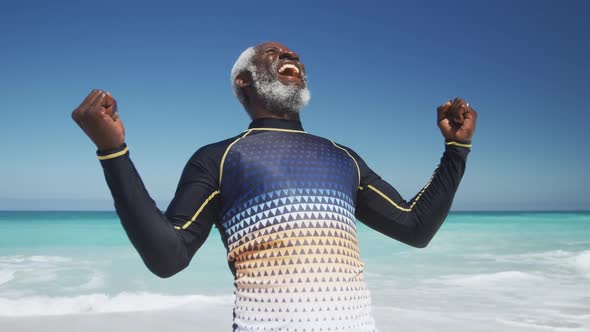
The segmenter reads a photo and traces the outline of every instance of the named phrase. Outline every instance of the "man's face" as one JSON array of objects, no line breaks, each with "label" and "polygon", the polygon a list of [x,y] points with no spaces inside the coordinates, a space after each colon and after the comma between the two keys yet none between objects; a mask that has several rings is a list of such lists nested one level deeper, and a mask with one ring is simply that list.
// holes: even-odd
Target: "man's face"
[{"label": "man's face", "polygon": [[268,42],[257,46],[252,61],[254,67],[252,73],[253,86],[257,94],[269,111],[278,113],[293,112],[297,112],[309,102],[310,95],[307,85],[304,65],[300,63],[298,55],[285,46],[275,42]]},{"label": "man's face", "polygon": [[258,70],[262,71],[278,80],[285,85],[294,85],[302,88],[306,87],[305,67],[299,60],[299,56],[284,45],[274,42],[268,42],[257,46],[253,62],[256,66]]}]

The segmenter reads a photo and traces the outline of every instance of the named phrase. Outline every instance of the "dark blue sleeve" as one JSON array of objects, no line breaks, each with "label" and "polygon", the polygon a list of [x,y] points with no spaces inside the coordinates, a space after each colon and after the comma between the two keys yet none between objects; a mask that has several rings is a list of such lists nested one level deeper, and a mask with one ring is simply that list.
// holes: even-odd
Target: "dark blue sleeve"
[{"label": "dark blue sleeve", "polygon": [[425,248],[435,235],[448,215],[455,195],[465,170],[467,157],[471,146],[470,142],[446,142],[443,155],[429,182],[409,201],[404,200],[395,188],[370,169],[364,161],[352,150],[348,149],[357,162],[361,173],[361,179],[357,197],[355,217],[360,221],[372,228],[390,237],[412,246],[419,248]]},{"label": "dark blue sleeve", "polygon": [[162,278],[169,277],[179,272],[187,266],[196,252],[206,240],[217,217],[219,202],[215,160],[208,155],[206,149],[201,149],[192,156],[183,170],[175,195],[164,214],[160,211],[146,189],[131,159],[127,146],[124,145],[117,149],[97,152],[109,188],[113,197],[115,208],[125,232],[150,271]]}]

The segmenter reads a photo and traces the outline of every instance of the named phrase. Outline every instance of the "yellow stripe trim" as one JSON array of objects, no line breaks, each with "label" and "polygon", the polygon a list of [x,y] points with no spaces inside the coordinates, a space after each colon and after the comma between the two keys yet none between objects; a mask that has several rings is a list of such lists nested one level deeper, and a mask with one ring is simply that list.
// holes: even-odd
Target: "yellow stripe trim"
[{"label": "yellow stripe trim", "polygon": [[97,156],[99,160],[106,160],[115,158],[123,155],[129,151],[128,147],[125,147],[123,150],[118,152],[102,156],[101,155]]},{"label": "yellow stripe trim", "polygon": [[197,211],[190,220],[185,223],[182,227],[175,226],[176,229],[185,229],[189,227],[196,219],[205,207],[216,195],[220,193],[220,191],[216,190],[206,199]]},{"label": "yellow stripe trim", "polygon": [[375,192],[395,207],[400,210],[406,212],[411,212],[414,207],[417,203],[427,188],[428,188],[432,181],[438,169],[438,165],[434,173],[431,178],[428,182],[422,189],[416,197],[412,203],[409,208],[406,208],[402,207],[396,203],[390,198],[372,185],[368,185],[367,187]]},{"label": "yellow stripe trim", "polygon": [[378,194],[395,207],[402,211],[406,212],[410,212],[411,210],[411,208],[404,208],[400,206],[383,193],[371,185],[368,185],[367,187],[372,190],[376,192]]},{"label": "yellow stripe trim", "polygon": [[299,130],[286,129],[278,128],[252,128],[247,131],[259,130],[270,131],[293,132],[300,133],[306,133],[305,131]]},{"label": "yellow stripe trim", "polygon": [[358,184],[360,188],[360,183],[361,177],[360,168],[355,158],[345,149],[339,146],[333,141],[331,141],[334,146],[346,152],[350,158],[354,161],[355,164],[357,169],[358,179]]},{"label": "yellow stripe trim", "polygon": [[470,148],[473,146],[470,144],[465,144],[452,141],[449,142],[446,142],[446,145],[452,145],[461,147]]},{"label": "yellow stripe trim", "polygon": [[221,183],[223,172],[224,163],[227,155],[232,146],[236,143],[241,139],[248,135],[253,129],[250,129],[246,131],[245,134],[233,141],[226,149],[222,157],[221,163],[220,164],[219,183],[219,188],[221,187]]}]

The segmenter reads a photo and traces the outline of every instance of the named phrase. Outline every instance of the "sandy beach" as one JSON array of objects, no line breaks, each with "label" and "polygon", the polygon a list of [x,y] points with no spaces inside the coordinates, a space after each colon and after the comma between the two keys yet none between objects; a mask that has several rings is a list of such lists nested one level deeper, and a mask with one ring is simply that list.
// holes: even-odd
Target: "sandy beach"
[{"label": "sandy beach", "polygon": [[[0,331],[23,331],[70,332],[78,331],[93,332],[126,332],[130,331],[159,332],[227,331],[231,331],[231,305],[217,305],[153,311],[118,313],[98,313],[52,316],[10,317],[0,317]],[[554,331],[588,331],[583,328],[571,326],[546,326],[542,328],[527,322],[507,324],[491,317],[479,319],[477,313],[471,317],[467,315],[458,316],[435,312],[431,312],[426,316],[424,312],[386,307],[374,307],[374,315],[380,332],[409,331],[417,332],[458,331],[484,332],[495,331],[513,332]],[[590,315],[586,315],[586,326],[590,326]]]}]

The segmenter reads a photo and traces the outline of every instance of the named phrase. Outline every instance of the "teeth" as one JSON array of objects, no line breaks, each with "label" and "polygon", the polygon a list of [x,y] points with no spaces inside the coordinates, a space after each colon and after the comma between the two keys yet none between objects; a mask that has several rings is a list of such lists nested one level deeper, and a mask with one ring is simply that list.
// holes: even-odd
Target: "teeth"
[{"label": "teeth", "polygon": [[280,73],[281,73],[285,71],[285,70],[290,68],[294,70],[297,74],[299,74],[299,70],[295,65],[291,64],[284,64],[280,67],[279,72]]}]

